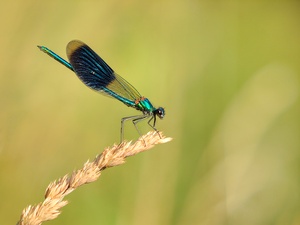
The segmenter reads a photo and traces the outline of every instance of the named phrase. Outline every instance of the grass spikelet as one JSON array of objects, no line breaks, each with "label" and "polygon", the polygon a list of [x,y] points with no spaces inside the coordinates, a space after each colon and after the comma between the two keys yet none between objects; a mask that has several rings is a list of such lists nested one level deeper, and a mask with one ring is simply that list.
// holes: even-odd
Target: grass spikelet
[{"label": "grass spikelet", "polygon": [[111,148],[107,148],[92,161],[87,161],[82,168],[75,171],[70,175],[68,174],[49,184],[45,192],[45,200],[42,202],[34,206],[30,205],[25,208],[22,213],[17,225],[39,225],[45,221],[52,220],[59,216],[61,208],[69,203],[63,198],[81,186],[96,181],[100,176],[102,171],[107,168],[117,166],[125,163],[125,159],[128,157],[150,149],[158,144],[169,142],[173,139],[164,137],[162,133],[158,133],[153,131],[154,132],[149,132],[141,137],[135,142],[124,142],[118,145],[114,144]]}]

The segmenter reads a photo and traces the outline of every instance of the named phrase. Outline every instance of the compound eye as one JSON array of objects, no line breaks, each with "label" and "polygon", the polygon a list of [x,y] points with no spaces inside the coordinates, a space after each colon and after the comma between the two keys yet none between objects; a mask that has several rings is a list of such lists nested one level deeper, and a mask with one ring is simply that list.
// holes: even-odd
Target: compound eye
[{"label": "compound eye", "polygon": [[161,107],[160,106],[157,110],[157,114],[160,119],[161,119],[165,116],[165,112],[163,108]]}]

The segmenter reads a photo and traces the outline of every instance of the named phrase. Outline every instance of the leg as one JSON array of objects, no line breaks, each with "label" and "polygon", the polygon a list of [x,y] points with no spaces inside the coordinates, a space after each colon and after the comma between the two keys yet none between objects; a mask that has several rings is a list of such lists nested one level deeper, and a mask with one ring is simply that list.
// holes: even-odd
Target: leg
[{"label": "leg", "polygon": [[140,121],[149,117],[149,115],[139,115],[135,116],[125,117],[121,119],[121,138],[120,143],[122,143],[124,139],[124,122],[130,120],[132,121],[136,129],[140,136],[141,136],[141,134],[136,125],[136,123],[138,123]]},{"label": "leg", "polygon": [[132,121],[136,129],[140,136],[141,136],[141,134],[137,126],[136,127],[137,123],[138,123],[145,119],[146,119],[150,116],[148,115],[143,115],[142,117],[133,119]]},{"label": "leg", "polygon": [[[160,133],[159,135],[159,132],[155,126],[156,122],[156,117],[154,116],[156,115],[152,116],[148,122],[149,126],[153,128],[153,130],[155,130],[161,139]],[[150,123],[153,119],[153,125]]]}]

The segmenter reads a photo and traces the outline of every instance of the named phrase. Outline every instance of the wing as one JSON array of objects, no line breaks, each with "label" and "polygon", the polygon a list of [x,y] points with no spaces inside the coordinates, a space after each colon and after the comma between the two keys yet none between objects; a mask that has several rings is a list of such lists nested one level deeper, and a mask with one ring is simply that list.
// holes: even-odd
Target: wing
[{"label": "wing", "polygon": [[70,62],[75,72],[81,81],[86,85],[92,89],[111,96],[114,97],[128,105],[133,105],[134,101],[140,98],[141,96],[137,90],[129,83],[123,78],[114,72],[112,68],[99,56],[88,46],[82,42],[77,40],[72,40],[67,46],[67,55]]}]

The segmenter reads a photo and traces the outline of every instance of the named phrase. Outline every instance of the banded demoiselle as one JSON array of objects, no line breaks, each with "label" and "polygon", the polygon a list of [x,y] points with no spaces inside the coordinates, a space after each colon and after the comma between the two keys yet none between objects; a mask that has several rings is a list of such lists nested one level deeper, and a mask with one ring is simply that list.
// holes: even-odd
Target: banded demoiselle
[{"label": "banded demoiselle", "polygon": [[[68,62],[58,55],[46,47],[42,46],[38,46],[39,49],[74,72],[83,83],[91,89],[114,98],[120,101],[126,105],[142,112],[144,114],[133,116],[125,117],[121,119],[121,143],[124,138],[124,122],[130,120],[131,120],[140,136],[142,136],[137,126],[137,123],[150,117],[148,124],[157,132],[158,132],[155,126],[156,122],[156,116],[163,120],[166,111],[161,107],[155,108],[148,99],[142,96],[132,85],[119,75],[99,56],[86,44],[78,40],[73,40],[67,44],[67,56],[70,62]],[[151,124],[152,119],[153,123]]]}]

